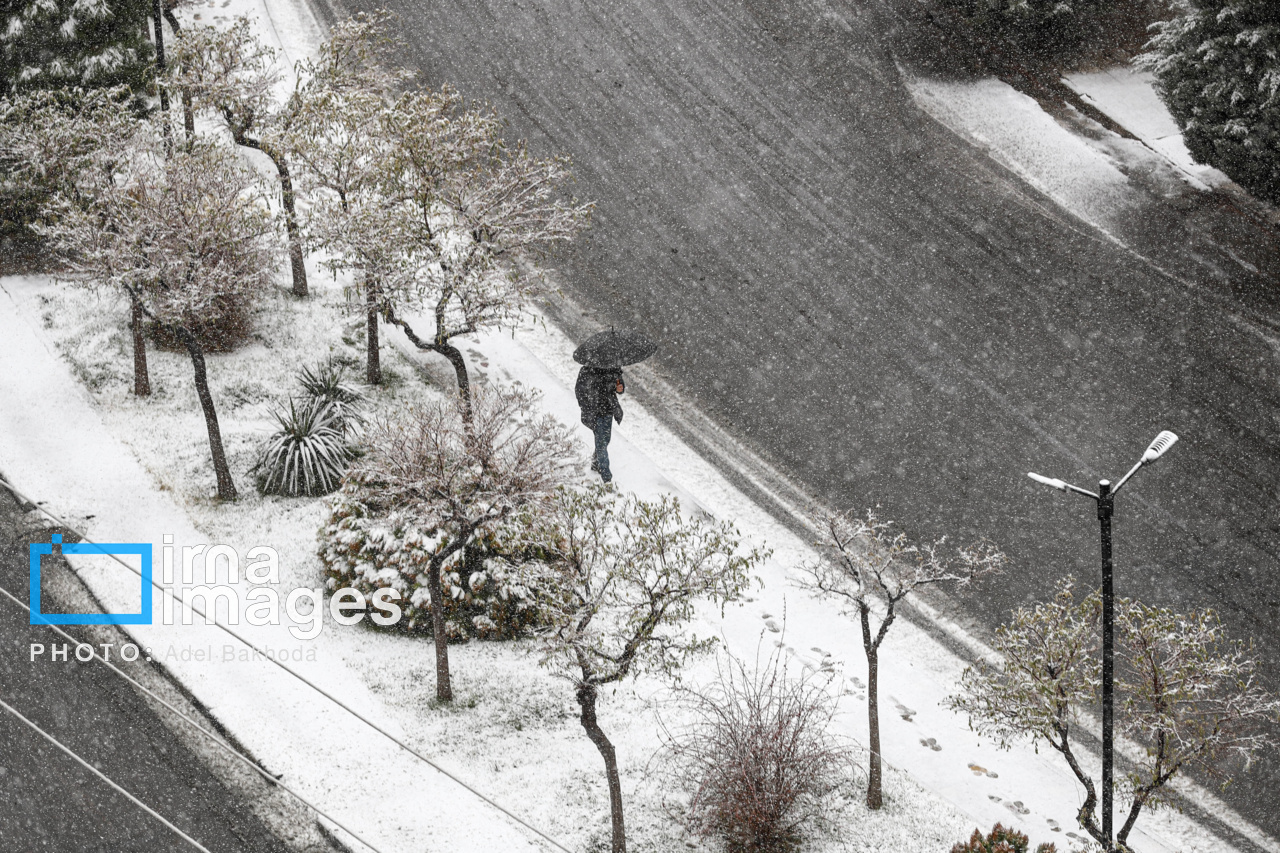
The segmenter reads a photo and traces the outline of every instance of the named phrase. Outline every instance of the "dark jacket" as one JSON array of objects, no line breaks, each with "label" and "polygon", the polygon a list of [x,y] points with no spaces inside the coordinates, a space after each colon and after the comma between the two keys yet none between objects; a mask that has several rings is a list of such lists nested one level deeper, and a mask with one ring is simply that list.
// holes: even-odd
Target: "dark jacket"
[{"label": "dark jacket", "polygon": [[575,394],[581,410],[581,422],[590,428],[594,428],[596,418],[601,417],[612,417],[620,424],[622,420],[623,410],[617,397],[616,386],[622,378],[622,370],[615,368],[601,368],[585,366],[580,370],[575,387]]}]

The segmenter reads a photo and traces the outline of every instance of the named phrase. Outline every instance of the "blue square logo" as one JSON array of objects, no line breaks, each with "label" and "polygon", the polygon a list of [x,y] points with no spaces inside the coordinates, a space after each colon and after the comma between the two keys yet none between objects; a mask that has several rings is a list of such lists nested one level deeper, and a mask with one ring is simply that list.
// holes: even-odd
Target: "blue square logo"
[{"label": "blue square logo", "polygon": [[[30,624],[89,625],[103,625],[152,624],[152,545],[148,543],[92,543],[62,544],[62,536],[54,533],[49,544],[29,543],[30,575]],[[61,545],[62,554],[138,555],[141,560],[141,606],[139,613],[115,614],[42,614],[41,609],[41,555],[53,555],[53,544]]]}]

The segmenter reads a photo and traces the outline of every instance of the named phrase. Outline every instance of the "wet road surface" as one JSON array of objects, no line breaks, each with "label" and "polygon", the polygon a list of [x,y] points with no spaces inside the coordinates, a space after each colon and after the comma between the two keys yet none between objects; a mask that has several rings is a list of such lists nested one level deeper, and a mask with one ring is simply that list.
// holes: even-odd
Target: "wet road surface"
[{"label": "wet road surface", "polygon": [[[29,643],[65,643],[48,628],[29,625],[27,613],[7,599],[0,599],[0,698],[213,853],[287,853],[288,849],[269,833],[250,811],[241,794],[225,787],[152,711],[130,685],[97,661],[77,662],[70,647],[67,662],[51,662],[49,654],[31,663]],[[6,851],[100,853],[131,851],[187,853],[196,849],[6,711],[0,710],[0,842]],[[0,487],[0,585],[25,601],[29,582],[27,549],[21,512],[9,493]],[[45,612],[83,612],[64,609],[45,589]],[[67,626],[70,634],[82,638],[82,629]]]}]

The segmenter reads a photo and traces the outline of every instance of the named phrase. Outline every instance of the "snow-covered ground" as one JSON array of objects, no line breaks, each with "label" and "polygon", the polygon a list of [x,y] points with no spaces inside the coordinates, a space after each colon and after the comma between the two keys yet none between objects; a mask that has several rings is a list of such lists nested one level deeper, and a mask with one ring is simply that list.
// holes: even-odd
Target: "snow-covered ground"
[{"label": "snow-covered ground", "polygon": [[[232,506],[213,503],[207,444],[184,355],[152,353],[154,399],[138,402],[129,395],[126,314],[118,304],[35,277],[0,279],[0,468],[21,489],[102,540],[152,542],[173,533],[176,546],[204,542],[273,546],[283,555],[282,589],[320,585],[314,538],[324,509],[318,501],[261,498],[244,474],[268,427],[267,410],[288,388],[297,369],[332,353],[359,356],[358,322],[342,311],[342,284],[312,270],[315,295],[303,303],[274,293],[254,319],[257,340],[231,354],[210,357],[210,378],[242,499]],[[291,666],[575,849],[597,849],[606,837],[607,803],[599,757],[580,731],[569,687],[537,669],[525,644],[473,644],[452,649],[459,701],[447,709],[431,704],[431,651],[426,639],[329,624],[315,641],[295,641],[283,627],[238,628],[264,647],[316,652]],[[527,834],[270,663],[220,659],[230,640],[215,627],[158,625],[128,628],[260,759],[384,851],[439,849],[479,851],[530,849]],[[1065,850],[1075,846],[1074,814],[1083,796],[1056,756],[1024,746],[1001,753],[940,704],[953,689],[964,663],[918,627],[899,621],[882,651],[882,738],[890,772],[886,810],[868,814],[855,795],[842,806],[837,831],[816,840],[814,850],[943,851],[972,831],[1002,821]],[[736,656],[752,657],[760,641],[780,643],[797,667],[834,666],[843,707],[836,727],[854,741],[865,742],[865,665],[853,621],[794,587],[793,568],[814,556],[806,543],[751,501],[632,399],[610,450],[617,484],[647,498],[666,491],[712,515],[734,520],[753,542],[774,549],[753,600],[725,614],[703,613],[701,630],[717,633]],[[989,136],[994,151],[1073,205],[1121,197],[1123,183],[1053,130],[1060,127],[996,85],[963,91],[922,83],[919,97],[982,130],[975,117],[997,102],[1012,118],[1013,136]],[[661,684],[641,679],[603,698],[600,723],[618,744],[634,849],[668,850],[688,843],[663,810],[661,783],[642,772],[658,743],[654,704],[665,703]],[[574,424],[572,343],[554,327],[535,318],[517,331],[478,336],[465,347],[470,363],[490,381],[518,381],[542,391],[545,408]],[[205,19],[248,13],[260,23],[260,35],[294,60],[314,48],[319,29],[297,3],[226,0]],[[1226,851],[1231,847],[1176,812],[1143,816],[1131,842],[1139,851]],[[386,409],[436,394],[417,374],[402,335],[387,329],[388,390],[376,392],[374,406]],[[107,606],[136,606],[137,581],[116,568],[85,560],[85,578]],[[214,661],[165,657],[169,649],[213,649]],[[705,660],[686,675],[691,684],[710,677],[714,668]],[[1069,170],[1052,165],[1063,150],[1076,159]],[[585,460],[588,433],[579,430]]]},{"label": "snow-covered ground", "polygon": [[[1084,99],[1137,138],[1128,139],[1094,125],[1095,135],[1083,136],[1044,111],[1036,100],[995,77],[961,80],[914,77],[904,71],[904,77],[918,105],[948,128],[987,151],[990,156],[1062,206],[1112,238],[1117,225],[1131,218],[1143,203],[1126,174],[1132,168],[1157,175],[1154,180],[1176,184],[1181,182],[1201,191],[1232,184],[1220,170],[1193,162],[1172,116],[1155,91],[1151,74],[1125,67],[1071,75],[1063,81]],[[1082,124],[1092,123],[1077,114]]]}]

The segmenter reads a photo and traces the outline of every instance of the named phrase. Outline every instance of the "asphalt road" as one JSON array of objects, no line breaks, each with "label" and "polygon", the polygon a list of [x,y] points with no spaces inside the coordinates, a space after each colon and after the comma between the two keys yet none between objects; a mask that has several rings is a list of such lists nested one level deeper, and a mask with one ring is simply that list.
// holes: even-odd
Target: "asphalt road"
[{"label": "asphalt road", "polygon": [[[76,663],[72,649],[67,663],[30,659],[28,644],[62,642],[49,628],[30,626],[26,612],[6,599],[0,601],[0,698],[214,853],[287,853],[288,849],[271,835],[250,811],[241,794],[222,785],[176,735],[159,720],[131,686],[96,661]],[[196,849],[7,712],[0,709],[0,844],[6,851],[66,853],[120,853],[128,851],[187,853]],[[29,586],[26,538],[21,535],[21,515],[8,491],[0,488],[0,584],[24,600]],[[48,612],[83,612],[68,609],[53,598]],[[81,630],[70,626],[67,631],[81,639]]]},{"label": "asphalt road", "polygon": [[[1218,608],[1233,635],[1254,641],[1268,685],[1280,688],[1280,512],[1280,311],[1276,236],[1215,197],[1152,188],[1108,237],[1070,215],[917,110],[903,84],[899,62],[946,72],[949,61],[915,0],[430,0],[347,0],[351,11],[387,5],[400,15],[413,62],[429,84],[449,83],[492,104],[541,153],[565,152],[575,160],[576,193],[599,204],[591,233],[555,264],[567,293],[602,322],[639,326],[661,338],[657,369],[712,418],[832,507],[873,505],[917,537],[991,537],[1014,559],[1002,581],[982,585],[963,605],[990,627],[1016,605],[1046,597],[1063,574],[1097,577],[1097,524],[1091,504],[1034,485],[1024,475],[1031,469],[1093,487],[1099,477],[1120,478],[1160,429],[1174,429],[1183,441],[1120,494],[1115,522],[1118,590],[1159,605]],[[1255,821],[1280,836],[1280,762],[1271,756],[1230,790],[1230,800]]]}]

